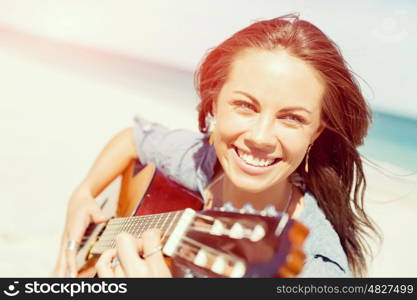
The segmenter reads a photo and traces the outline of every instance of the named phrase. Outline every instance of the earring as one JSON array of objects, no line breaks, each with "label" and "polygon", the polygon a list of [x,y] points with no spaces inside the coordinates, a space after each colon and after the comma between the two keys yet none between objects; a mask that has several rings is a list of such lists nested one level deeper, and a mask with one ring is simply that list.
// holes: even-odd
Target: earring
[{"label": "earring", "polygon": [[308,173],[309,171],[308,163],[309,157],[309,153],[312,146],[312,144],[310,144],[308,148],[306,153],[305,164],[305,173]]},{"label": "earring", "polygon": [[213,145],[214,141],[214,132],[212,132],[209,139],[209,145]]},{"label": "earring", "polygon": [[209,140],[209,144],[212,145],[213,145],[214,141],[214,129],[216,125],[216,121],[212,115],[210,114],[209,113],[206,119],[208,124],[208,131],[211,132]]}]

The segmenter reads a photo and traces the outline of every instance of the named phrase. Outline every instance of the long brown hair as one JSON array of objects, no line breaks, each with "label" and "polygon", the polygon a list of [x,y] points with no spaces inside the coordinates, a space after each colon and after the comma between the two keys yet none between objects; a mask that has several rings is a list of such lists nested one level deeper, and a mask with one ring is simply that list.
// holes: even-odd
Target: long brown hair
[{"label": "long brown hair", "polygon": [[309,156],[309,173],[304,172],[303,163],[296,169],[303,177],[309,190],[314,194],[320,207],[338,234],[353,274],[363,276],[366,271],[366,258],[371,252],[365,238],[370,233],[380,235],[364,210],[364,194],[366,183],[361,157],[356,147],[362,145],[372,118],[370,110],[352,73],[347,66],[337,45],[332,41],[319,29],[309,22],[299,19],[298,15],[292,14],[268,20],[259,21],[241,30],[207,53],[195,75],[195,85],[201,100],[199,107],[199,130],[204,133],[208,131],[206,119],[211,112],[212,105],[226,80],[233,60],[240,51],[249,48],[268,50],[284,49],[290,54],[303,60],[315,69],[322,77],[326,85],[321,115],[326,127],[311,149]]}]

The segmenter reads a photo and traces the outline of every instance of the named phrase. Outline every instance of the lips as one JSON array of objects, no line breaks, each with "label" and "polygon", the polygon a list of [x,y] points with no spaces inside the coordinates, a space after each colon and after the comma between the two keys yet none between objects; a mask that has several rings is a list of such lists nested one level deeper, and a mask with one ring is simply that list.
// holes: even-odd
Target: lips
[{"label": "lips", "polygon": [[234,149],[238,156],[248,164],[252,166],[261,167],[266,167],[271,165],[277,162],[280,158],[259,157],[241,149],[235,146],[233,146]]},{"label": "lips", "polygon": [[246,173],[253,175],[259,175],[267,172],[271,170],[276,164],[282,160],[281,158],[261,158],[255,157],[251,154],[238,148],[235,146],[233,146],[232,155],[240,169]]},{"label": "lips", "polygon": [[267,160],[253,157],[252,155],[245,153],[239,150],[237,152],[240,158],[242,158],[244,161],[250,165],[260,167],[265,167],[271,165],[274,161],[274,159],[269,159]]}]

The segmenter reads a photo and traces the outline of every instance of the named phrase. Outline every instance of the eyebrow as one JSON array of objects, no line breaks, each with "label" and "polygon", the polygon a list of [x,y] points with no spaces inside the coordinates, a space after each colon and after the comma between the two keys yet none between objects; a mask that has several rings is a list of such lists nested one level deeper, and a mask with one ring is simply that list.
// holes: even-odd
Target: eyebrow
[{"label": "eyebrow", "polygon": [[[311,111],[303,107],[299,106],[290,106],[292,107],[287,107],[280,110],[283,112],[285,112],[299,110],[304,111],[310,114],[312,113]],[[236,90],[235,93],[241,94],[245,96],[255,103],[259,106],[260,106],[260,104],[258,100],[254,97],[251,95],[247,93],[242,91]]]}]

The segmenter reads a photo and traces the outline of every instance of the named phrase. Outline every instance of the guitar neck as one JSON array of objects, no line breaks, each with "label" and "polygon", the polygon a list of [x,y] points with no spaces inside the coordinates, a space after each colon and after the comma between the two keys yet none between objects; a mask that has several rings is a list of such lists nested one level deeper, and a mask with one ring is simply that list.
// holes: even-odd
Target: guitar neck
[{"label": "guitar neck", "polygon": [[160,229],[162,233],[161,242],[163,246],[170,235],[184,212],[183,210],[171,212],[142,216],[136,216],[120,218],[114,218],[109,221],[98,241],[96,242],[91,250],[91,254],[101,254],[108,249],[116,247],[116,242],[115,240],[118,234],[122,232],[126,232],[132,235],[136,238],[140,238],[146,230],[155,228]]}]

